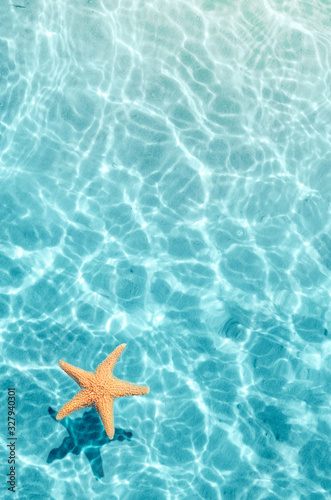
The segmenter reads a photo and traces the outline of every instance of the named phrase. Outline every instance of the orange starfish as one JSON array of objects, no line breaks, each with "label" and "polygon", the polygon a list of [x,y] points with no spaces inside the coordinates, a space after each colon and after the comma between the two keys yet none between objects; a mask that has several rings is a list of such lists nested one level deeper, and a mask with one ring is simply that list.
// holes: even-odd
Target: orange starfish
[{"label": "orange starfish", "polygon": [[103,362],[99,364],[94,373],[77,368],[60,359],[59,364],[60,366],[82,389],[69,401],[65,404],[57,414],[56,419],[59,420],[64,418],[74,411],[93,406],[97,410],[102,421],[106,432],[111,440],[114,435],[114,421],[113,406],[114,400],[118,397],[149,394],[149,387],[139,385],[118,379],[113,374],[114,367],[127,344],[122,344],[115,349]]}]

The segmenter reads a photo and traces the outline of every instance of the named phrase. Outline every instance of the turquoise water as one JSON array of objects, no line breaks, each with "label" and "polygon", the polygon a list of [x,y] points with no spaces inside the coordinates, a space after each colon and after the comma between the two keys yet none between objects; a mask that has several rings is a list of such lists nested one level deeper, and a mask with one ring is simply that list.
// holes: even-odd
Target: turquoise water
[{"label": "turquoise water", "polygon": [[[330,328],[331,244],[330,221],[331,177],[330,133],[331,4],[328,0],[177,1],[153,0],[17,0],[17,4],[0,1],[0,163],[1,167],[0,302],[2,409],[6,412],[8,387],[16,387],[17,415],[17,494],[10,493],[2,480],[3,498],[41,499],[184,500],[330,499],[331,482],[330,433],[331,357]],[[149,396],[125,398],[115,401],[115,437],[110,442],[94,409],[81,410],[58,422],[54,416],[79,387],[58,367],[59,358],[91,372],[120,343],[128,344],[114,371],[117,377],[151,387]],[[8,474],[6,413],[1,420],[2,474]]]}]

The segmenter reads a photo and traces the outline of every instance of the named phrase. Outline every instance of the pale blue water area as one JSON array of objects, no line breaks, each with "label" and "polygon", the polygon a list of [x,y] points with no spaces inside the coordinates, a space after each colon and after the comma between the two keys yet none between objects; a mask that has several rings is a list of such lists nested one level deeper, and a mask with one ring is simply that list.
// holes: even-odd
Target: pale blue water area
[{"label": "pale blue water area", "polygon": [[[2,477],[7,473],[7,387],[17,388],[17,493],[12,494],[2,479],[2,498],[37,499],[188,500],[319,500],[331,498],[330,408],[331,390],[330,294],[331,282],[331,152],[331,5],[329,0],[102,0],[2,0],[0,4],[0,168],[0,300],[2,417],[1,421]],[[94,409],[81,410],[61,421],[54,420],[57,412],[79,388],[58,366],[59,358],[91,372],[120,343],[128,344],[115,369],[116,377],[150,386],[150,395],[118,399],[115,403],[115,437],[110,442]]]}]

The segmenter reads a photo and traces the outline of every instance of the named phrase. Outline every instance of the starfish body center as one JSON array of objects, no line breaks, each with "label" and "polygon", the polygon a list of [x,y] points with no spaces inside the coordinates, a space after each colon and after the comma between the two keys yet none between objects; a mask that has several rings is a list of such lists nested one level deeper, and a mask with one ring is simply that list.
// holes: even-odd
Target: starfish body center
[{"label": "starfish body center", "polygon": [[56,417],[57,420],[64,418],[71,413],[77,410],[91,406],[97,410],[104,425],[107,434],[111,440],[115,432],[114,427],[113,404],[114,400],[118,397],[137,395],[145,395],[149,393],[149,387],[136,384],[118,379],[112,375],[112,373],[118,359],[127,345],[123,344],[115,349],[97,368],[94,374],[75,367],[61,360],[59,361],[60,367],[82,388],[77,394],[61,408]]}]

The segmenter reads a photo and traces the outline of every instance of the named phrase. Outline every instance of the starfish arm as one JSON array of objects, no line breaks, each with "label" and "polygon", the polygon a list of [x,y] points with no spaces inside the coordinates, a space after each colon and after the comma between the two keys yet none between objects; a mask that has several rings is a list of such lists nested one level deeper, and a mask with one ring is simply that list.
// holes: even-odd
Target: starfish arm
[{"label": "starfish arm", "polygon": [[113,398],[108,398],[104,397],[95,404],[95,407],[101,419],[104,426],[106,432],[110,440],[112,440],[114,436],[115,431],[114,424],[114,418],[113,405],[114,401]]},{"label": "starfish arm", "polygon": [[89,407],[93,405],[93,401],[91,393],[85,390],[81,390],[70,400],[60,409],[56,416],[56,420],[60,420],[64,418],[73,412],[81,409]]},{"label": "starfish arm", "polygon": [[120,356],[123,352],[126,347],[126,344],[122,344],[116,348],[103,362],[99,364],[95,371],[95,376],[99,378],[99,379],[103,379],[108,377],[112,375],[113,370]]},{"label": "starfish arm", "polygon": [[116,391],[117,397],[133,396],[140,395],[146,395],[150,392],[150,388],[148,386],[144,386],[129,382],[122,380],[116,379]]},{"label": "starfish arm", "polygon": [[62,369],[66,373],[80,386],[84,388],[86,388],[90,385],[94,378],[94,375],[90,372],[81,369],[73,366],[66,362],[60,359],[59,364],[59,365]]}]

